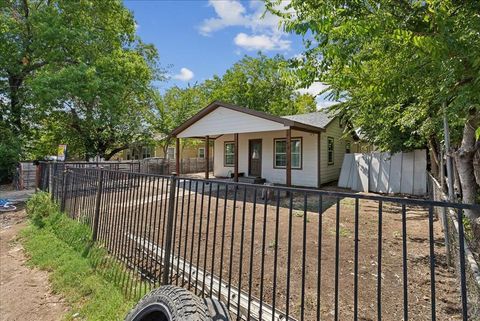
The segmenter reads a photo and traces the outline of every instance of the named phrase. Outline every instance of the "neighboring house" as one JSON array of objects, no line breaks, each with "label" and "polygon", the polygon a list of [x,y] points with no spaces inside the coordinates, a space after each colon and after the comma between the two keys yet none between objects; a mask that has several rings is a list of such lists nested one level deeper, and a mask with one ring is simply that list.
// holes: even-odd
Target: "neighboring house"
[{"label": "neighboring house", "polygon": [[[174,160],[176,156],[176,146],[172,146],[168,147],[165,155],[164,149],[160,146],[134,146],[119,153],[115,155],[112,159],[119,160],[140,160],[153,157],[164,158],[171,160]],[[205,158],[205,147],[200,143],[195,144],[191,144],[181,147],[181,158],[184,159],[200,158],[201,159]]]},{"label": "neighboring house", "polygon": [[[366,147],[361,144],[357,137],[345,133],[346,129],[340,122],[339,118],[330,115],[323,111],[305,114],[281,117],[271,115],[253,110],[220,102],[214,102],[205,108],[173,131],[171,135],[177,138],[177,145],[180,138],[199,138],[204,137],[214,141],[214,177],[234,177],[238,180],[243,181],[259,182],[264,181],[280,184],[310,187],[318,187],[322,184],[338,180],[340,171],[345,153],[364,151]],[[290,150],[286,148],[290,140]],[[246,179],[241,176],[252,178]]]}]

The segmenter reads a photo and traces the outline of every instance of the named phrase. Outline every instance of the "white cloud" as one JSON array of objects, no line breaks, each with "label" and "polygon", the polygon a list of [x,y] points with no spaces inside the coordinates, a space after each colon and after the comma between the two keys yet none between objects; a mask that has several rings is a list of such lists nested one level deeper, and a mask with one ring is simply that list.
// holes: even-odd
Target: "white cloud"
[{"label": "white cloud", "polygon": [[301,94],[307,94],[307,93],[313,96],[317,96],[318,95],[326,89],[328,88],[328,85],[325,84],[320,82],[314,82],[307,88],[298,89],[297,91]]},{"label": "white cloud", "polygon": [[234,39],[234,43],[238,46],[243,48],[247,50],[261,50],[265,51],[274,50],[285,50],[289,49],[291,41],[282,39],[279,37],[263,35],[248,35],[244,33],[239,33]]},{"label": "white cloud", "polygon": [[[229,27],[243,27],[251,30],[252,34],[248,36],[246,33],[240,33],[235,37],[234,42],[239,46],[248,50],[286,50],[290,49],[291,41],[284,39],[287,35],[279,28],[280,18],[266,11],[264,2],[251,1],[248,10],[239,0],[228,0],[220,1],[210,0],[209,5],[215,9],[216,17],[205,19],[199,27],[199,32],[203,35],[207,36],[216,31]],[[284,6],[290,1],[283,1],[280,6]]]},{"label": "white cloud", "polygon": [[182,68],[181,68],[179,73],[173,76],[173,78],[179,80],[184,81],[188,81],[194,78],[194,73],[189,69],[184,67]]},{"label": "white cloud", "polygon": [[248,24],[248,19],[244,15],[246,11],[245,7],[238,1],[234,0],[216,1],[210,0],[209,5],[213,7],[217,15],[217,18],[210,18],[205,20],[202,24],[199,29],[201,34],[208,35],[215,31],[231,26],[242,26]]}]

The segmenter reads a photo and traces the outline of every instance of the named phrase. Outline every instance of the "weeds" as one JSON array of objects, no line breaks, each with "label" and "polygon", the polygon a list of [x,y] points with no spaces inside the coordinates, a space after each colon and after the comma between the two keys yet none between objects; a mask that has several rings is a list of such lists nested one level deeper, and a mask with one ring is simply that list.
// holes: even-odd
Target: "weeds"
[{"label": "weeds", "polygon": [[[31,220],[32,224],[22,232],[22,239],[24,247],[30,257],[29,263],[42,269],[50,271],[50,280],[54,291],[64,296],[71,307],[71,312],[66,316],[66,320],[122,320],[130,308],[134,305],[136,300],[145,293],[147,286],[129,277],[117,261],[108,256],[105,249],[95,246],[91,241],[91,232],[88,226],[71,219],[59,211],[57,206],[51,202],[49,194],[43,193],[36,193],[27,204],[27,212]],[[126,296],[120,284],[119,280],[133,283],[136,295],[131,299]]]}]

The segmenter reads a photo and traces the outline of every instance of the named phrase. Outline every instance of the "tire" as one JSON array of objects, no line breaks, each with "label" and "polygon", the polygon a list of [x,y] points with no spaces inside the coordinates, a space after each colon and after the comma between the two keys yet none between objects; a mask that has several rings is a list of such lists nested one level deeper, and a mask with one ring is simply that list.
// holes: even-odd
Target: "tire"
[{"label": "tire", "polygon": [[211,317],[212,321],[231,321],[230,316],[228,310],[225,305],[221,302],[215,299],[209,298],[205,298],[207,299],[204,299],[205,304],[207,307],[209,316]]},{"label": "tire", "polygon": [[137,305],[132,309],[125,319],[125,321],[212,321],[208,314],[208,309],[204,302],[192,293],[185,289],[179,287],[167,285],[159,288],[152,291],[141,299]]}]

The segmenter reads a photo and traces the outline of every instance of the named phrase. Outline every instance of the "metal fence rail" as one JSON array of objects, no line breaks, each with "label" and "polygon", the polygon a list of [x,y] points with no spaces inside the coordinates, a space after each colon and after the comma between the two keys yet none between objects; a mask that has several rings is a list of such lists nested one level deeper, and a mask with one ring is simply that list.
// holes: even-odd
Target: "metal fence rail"
[{"label": "metal fence rail", "polygon": [[[147,174],[92,168],[70,168],[64,173],[57,170],[53,175],[52,196],[69,216],[91,226],[94,240],[122,263],[127,273],[147,281],[150,287],[166,284],[175,284],[187,288],[201,296],[213,296],[223,301],[237,320],[402,320],[444,320],[453,319],[474,320],[465,277],[465,250],[461,241],[458,247],[459,274],[448,267],[441,225],[435,214],[438,209],[447,208],[454,211],[459,222],[463,222],[463,210],[474,206],[417,199],[402,198],[309,189],[290,188]],[[123,284],[128,294],[134,294],[137,289],[131,282]],[[458,232],[461,239],[464,233],[461,223]]]}]

